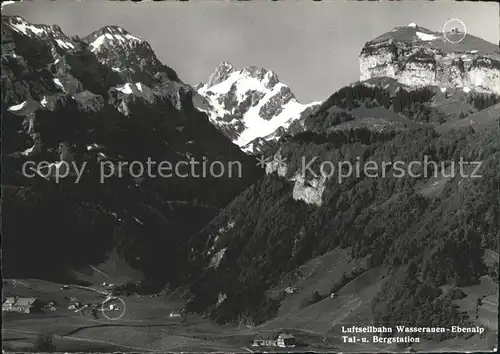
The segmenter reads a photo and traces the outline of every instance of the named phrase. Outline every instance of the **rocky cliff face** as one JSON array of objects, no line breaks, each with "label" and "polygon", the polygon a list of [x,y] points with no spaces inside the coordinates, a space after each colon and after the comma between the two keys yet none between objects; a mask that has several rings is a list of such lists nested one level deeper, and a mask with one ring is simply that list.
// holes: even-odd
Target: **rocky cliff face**
[{"label": "rocky cliff face", "polygon": [[[319,105],[319,103],[303,104],[298,102],[288,86],[280,82],[276,74],[272,71],[252,66],[241,69],[234,68],[231,64],[224,62],[218,66],[205,84],[198,85],[196,89],[201,96],[200,103],[198,107],[208,113],[212,123],[234,142],[248,152],[255,152],[268,141],[272,141],[279,137],[294,121],[300,119],[303,112]],[[258,139],[257,144],[250,144],[254,139]]]},{"label": "rocky cliff face", "polygon": [[[433,32],[413,24],[403,27],[398,27],[366,43],[362,50],[359,58],[360,62],[361,81],[379,77],[390,77],[396,79],[401,83],[412,87],[435,86],[450,88],[462,87],[468,90],[500,94],[500,54],[498,46],[468,34],[447,34],[445,39],[444,33]],[[452,36],[458,36],[463,39],[458,43],[450,43],[447,38],[455,41]]]}]

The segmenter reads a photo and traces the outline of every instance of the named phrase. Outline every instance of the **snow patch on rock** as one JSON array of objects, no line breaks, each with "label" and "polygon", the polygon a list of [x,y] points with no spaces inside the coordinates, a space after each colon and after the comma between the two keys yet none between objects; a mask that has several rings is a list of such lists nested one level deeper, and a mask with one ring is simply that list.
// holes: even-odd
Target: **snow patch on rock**
[{"label": "snow patch on rock", "polygon": [[65,91],[65,88],[60,80],[61,79],[55,78],[53,80],[54,83],[64,91]]},{"label": "snow patch on rock", "polygon": [[120,86],[115,87],[117,88],[115,89],[125,94],[131,94],[133,93],[132,84],[128,83],[125,84]]},{"label": "snow patch on rock", "polygon": [[11,112],[15,112],[20,110],[26,106],[27,105],[27,101],[25,101],[21,103],[20,104],[9,107],[7,110]]},{"label": "snow patch on rock", "polygon": [[72,43],[63,41],[59,39],[55,39],[56,43],[61,47],[65,49],[73,49],[75,48],[73,44]]},{"label": "snow patch on rock", "polygon": [[33,151],[35,147],[35,145],[33,145],[33,146],[29,148],[22,152],[21,151],[21,155],[26,156],[30,156]]},{"label": "snow patch on rock", "polygon": [[417,37],[421,40],[424,41],[431,41],[436,39],[440,37],[434,35],[421,32],[416,32]]},{"label": "snow patch on rock", "polygon": [[39,35],[45,33],[44,29],[38,27],[30,24],[18,17],[16,20],[18,21],[16,22],[11,24],[14,29],[26,35],[29,35],[29,32]]},{"label": "snow patch on rock", "polygon": [[125,44],[130,41],[135,42],[143,42],[140,39],[127,33],[122,29],[119,29],[116,31],[121,33],[105,33],[99,36],[90,43],[91,51],[99,50],[102,45],[108,42],[112,44],[118,44],[120,43]]}]

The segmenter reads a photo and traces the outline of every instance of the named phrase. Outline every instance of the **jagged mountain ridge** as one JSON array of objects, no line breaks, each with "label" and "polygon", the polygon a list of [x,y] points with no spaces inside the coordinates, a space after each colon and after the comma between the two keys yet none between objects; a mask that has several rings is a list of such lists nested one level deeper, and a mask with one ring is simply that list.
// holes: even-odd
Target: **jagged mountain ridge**
[{"label": "jagged mountain ridge", "polygon": [[[318,101],[308,104],[302,104],[298,102],[288,86],[280,82],[277,76],[273,71],[253,66],[239,69],[226,62],[222,62],[211,75],[206,83],[195,86],[196,90],[204,99],[205,107],[200,107],[208,113],[213,124],[229,137],[245,151],[254,152],[255,145],[261,145],[258,141],[267,141],[275,139],[306,112],[320,105]],[[252,143],[253,139],[257,139],[257,144]]]},{"label": "jagged mountain ridge", "polygon": [[[406,85],[414,87],[435,86],[446,88],[462,87],[466,90],[473,90],[482,92],[500,94],[500,52],[497,46],[484,40],[468,34],[458,43],[451,43],[446,40],[443,33],[430,31],[413,23],[407,26],[397,27],[367,42],[362,49],[359,58],[361,75],[359,80],[363,81],[371,78],[384,77],[391,77]],[[447,38],[457,42],[464,34],[456,33],[448,33]]]},{"label": "jagged mountain ridge", "polygon": [[[106,26],[82,38],[90,45],[90,49],[103,63],[129,82],[140,81],[144,84],[149,85],[151,81],[156,81],[161,80],[161,76],[166,75],[168,79],[180,81],[175,71],[165,66],[159,61],[149,43],[134,36],[124,29],[118,26]],[[150,75],[150,77],[144,77],[144,73]]]},{"label": "jagged mountain ridge", "polygon": [[[77,36],[70,37],[65,35],[59,26],[37,25],[28,23],[19,16],[8,17],[4,15],[2,19],[5,29],[4,51],[3,55],[6,59],[17,61],[24,60],[23,55],[30,60],[29,65],[33,66],[40,72],[47,70],[55,74],[53,82],[60,90],[69,94],[81,92],[84,85],[93,92],[105,96],[109,87],[129,82],[134,83],[139,82],[148,86],[159,86],[164,82],[181,82],[174,70],[161,63],[148,43],[131,35],[125,30],[117,26],[106,26],[90,34],[82,39]],[[13,40],[18,43],[16,48],[17,52],[13,51]],[[37,100],[42,100],[38,93],[34,92]],[[20,36],[24,38],[23,42],[19,40]]]},{"label": "jagged mountain ridge", "polygon": [[[193,232],[213,217],[216,212],[257,178],[261,172],[255,165],[254,159],[245,154],[211,124],[206,115],[193,106],[193,89],[179,80],[175,72],[157,60],[149,44],[136,38],[129,38],[126,31],[116,26],[103,28],[88,37],[89,43],[77,37],[66,37],[58,26],[33,25],[18,17],[2,16],[2,184],[9,192],[3,201],[4,253],[4,271],[7,276],[55,276],[74,266],[100,261],[115,247],[131,265],[142,270],[148,278],[165,283],[171,275],[159,274],[153,263],[164,262],[162,269],[176,269],[183,260],[177,251]],[[241,178],[228,178],[228,172],[220,178],[182,178],[173,173],[168,177],[162,177],[154,167],[165,160],[173,165],[191,160],[200,161],[241,162],[243,168]],[[64,162],[87,167],[78,183],[75,170],[56,184],[55,176],[65,168]],[[152,169],[153,174],[133,172],[121,163],[141,162],[145,166],[148,160],[156,162]],[[27,161],[48,161],[48,166],[33,168],[34,178],[23,175],[22,164]],[[105,182],[100,182],[102,163],[113,166],[114,172]],[[28,243],[35,245],[30,252],[22,249]],[[57,252],[47,245],[57,244],[61,247]]]}]

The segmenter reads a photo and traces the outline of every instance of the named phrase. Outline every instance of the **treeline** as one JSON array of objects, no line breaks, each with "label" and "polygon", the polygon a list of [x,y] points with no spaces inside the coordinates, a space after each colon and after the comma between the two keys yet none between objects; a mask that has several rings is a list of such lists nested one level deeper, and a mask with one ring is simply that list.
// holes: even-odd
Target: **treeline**
[{"label": "treeline", "polygon": [[304,122],[305,130],[317,133],[323,133],[328,131],[328,129],[346,122],[352,121],[356,118],[347,112],[338,112],[340,113],[327,115],[322,119],[317,119],[317,117],[311,115],[306,118]]},{"label": "treeline", "polygon": [[[409,91],[401,87],[396,90],[395,94],[391,95],[389,91],[377,85],[369,86],[362,84],[358,84],[350,86],[344,87],[329,97],[321,106],[318,111],[310,115],[305,121],[306,126],[308,130],[323,132],[334,126],[354,119],[350,113],[339,111],[339,109],[352,110],[359,107],[382,107],[403,115],[408,118],[417,122],[428,123],[444,123],[446,120],[446,114],[431,104],[436,93],[431,89],[425,87]],[[467,103],[473,106],[477,111],[482,110],[500,102],[500,96],[494,94],[474,93],[467,96]],[[464,112],[461,117],[466,115]]]},{"label": "treeline", "polygon": [[[435,123],[440,124],[445,122],[447,118],[446,114],[430,104],[436,93],[430,88],[422,88],[410,91],[400,88],[391,96],[388,91],[378,86],[368,86],[360,84],[342,88],[342,89],[330,96],[319,108],[304,120],[304,127],[295,132],[296,139],[306,139],[319,143],[339,138],[339,142],[345,143],[347,139],[338,136],[336,132],[332,133],[332,129],[339,125],[355,120],[357,118],[348,111],[360,107],[381,107],[401,114],[419,123]],[[467,96],[467,103],[473,106],[478,112],[500,102],[500,96],[494,94],[474,93]],[[277,143],[265,149],[267,154],[278,151]],[[462,120],[474,111],[472,109],[466,112],[460,112],[457,117]],[[353,136],[353,131],[364,131],[367,129],[352,129],[346,129],[348,136]],[[290,140],[291,135],[287,134],[280,141]],[[383,135],[392,133],[380,133]]]},{"label": "treeline", "polygon": [[362,84],[355,84],[355,85],[343,87],[338,91],[333,94],[322,104],[317,112],[313,116],[320,120],[330,113],[327,111],[333,106],[349,110],[359,107],[369,102],[375,103],[379,106],[387,108],[391,107],[391,97],[388,91],[378,86],[369,86]]},{"label": "treeline", "polygon": [[500,102],[500,96],[494,94],[474,93],[469,96],[468,95],[467,101],[468,103],[473,105],[473,106],[476,110],[480,111],[496,104]]},{"label": "treeline", "polygon": [[327,144],[331,147],[340,147],[345,144],[354,143],[359,143],[369,145],[376,142],[391,140],[397,133],[393,131],[383,132],[374,131],[365,127],[360,128],[333,131],[326,133],[317,133],[310,131],[305,131],[297,134],[289,139],[291,141],[301,143]]},{"label": "treeline", "polygon": [[333,107],[350,110],[360,107],[382,107],[404,115],[413,120],[420,122],[435,122],[440,123],[444,122],[444,115],[435,108],[430,105],[430,103],[435,94],[430,88],[422,88],[410,91],[400,88],[392,95],[385,89],[377,85],[373,86],[369,86],[362,84],[355,85],[342,88],[327,99],[316,113],[307,118],[306,122],[312,122],[317,126],[322,124],[328,127],[350,120],[349,114],[340,114]]},{"label": "treeline", "polygon": [[440,113],[439,111],[428,104],[435,94],[431,89],[426,88],[422,88],[414,91],[407,91],[403,89],[398,89],[392,101],[392,108],[394,112],[401,113],[409,118],[418,122],[428,122],[443,123],[445,120],[444,114]]}]

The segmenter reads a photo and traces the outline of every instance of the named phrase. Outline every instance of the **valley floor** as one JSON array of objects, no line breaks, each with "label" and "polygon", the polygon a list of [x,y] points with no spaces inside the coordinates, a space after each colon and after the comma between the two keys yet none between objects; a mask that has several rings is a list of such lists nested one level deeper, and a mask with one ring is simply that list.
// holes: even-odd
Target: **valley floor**
[{"label": "valley floor", "polygon": [[[185,352],[228,352],[295,351],[392,352],[408,349],[385,343],[346,343],[342,338],[341,327],[355,325],[362,326],[371,323],[371,302],[386,278],[385,269],[372,269],[362,274],[341,288],[334,299],[327,297],[306,307],[300,305],[315,289],[325,295],[334,280],[362,265],[363,260],[350,260],[344,250],[334,250],[307,263],[299,269],[299,274],[285,280],[272,291],[277,292],[292,284],[298,291],[286,297],[276,318],[258,326],[248,328],[217,325],[202,317],[192,314],[178,318],[169,317],[171,313],[184,307],[183,301],[165,297],[137,296],[121,296],[127,306],[124,315],[118,320],[108,320],[99,311],[97,318],[68,309],[69,299],[75,298],[82,303],[102,303],[106,297],[104,288],[97,282],[88,287],[70,285],[69,289],[62,289],[62,285],[38,279],[9,279],[4,281],[4,296],[36,297],[43,302],[55,301],[56,311],[26,314],[3,312],[3,348],[8,351],[32,351],[39,334],[51,335],[57,351],[72,352],[82,351],[99,352],[148,352],[152,351]],[[488,277],[483,277],[479,285],[462,289],[468,296],[456,302],[462,310],[469,312],[476,325],[488,328],[490,333],[497,333],[498,285]],[[488,339],[484,336],[474,335],[466,340],[454,339],[438,343],[426,341],[411,346],[417,351],[451,351],[456,350],[483,351],[488,349]],[[252,346],[252,342],[257,335],[277,333],[284,330],[293,334],[299,344],[294,348],[261,348]],[[482,298],[482,303],[478,311],[474,312],[477,298]]]},{"label": "valley floor", "polygon": [[61,285],[36,279],[25,279],[14,281],[9,279],[7,295],[29,296],[36,297],[45,302],[54,301],[58,304],[57,311],[26,314],[3,312],[4,325],[2,331],[4,347],[16,351],[32,348],[38,333],[53,335],[53,343],[59,351],[81,351],[82,349],[94,351],[142,351],[234,351],[234,346],[209,340],[209,336],[223,334],[225,329],[216,327],[198,316],[190,315],[183,319],[169,317],[170,312],[176,309],[177,304],[168,304],[158,298],[127,296],[121,297],[126,303],[125,315],[119,320],[107,320],[99,311],[97,319],[68,310],[68,298],[74,297],[83,303],[103,303],[105,295],[78,287],[62,290]]}]

